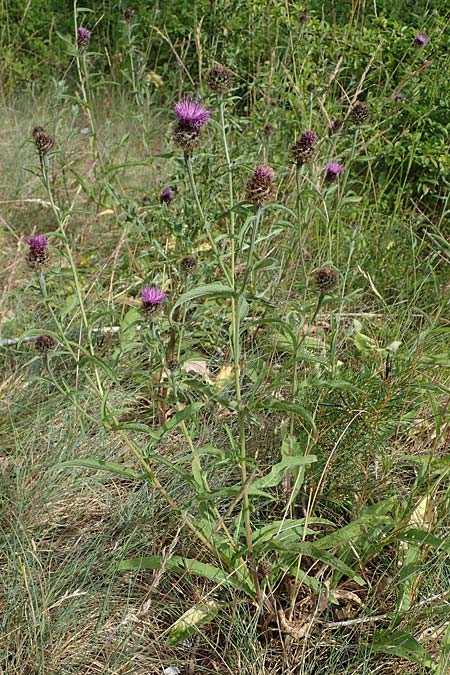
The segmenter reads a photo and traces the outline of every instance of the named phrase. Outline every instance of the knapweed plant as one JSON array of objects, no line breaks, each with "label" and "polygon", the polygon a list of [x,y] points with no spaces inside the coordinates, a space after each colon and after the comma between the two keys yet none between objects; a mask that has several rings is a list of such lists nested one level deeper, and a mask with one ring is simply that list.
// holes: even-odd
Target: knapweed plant
[{"label": "knapweed plant", "polygon": [[[283,641],[283,653],[294,657],[274,670],[307,672],[307,638],[338,630],[326,644],[340,645],[341,634],[360,652],[393,654],[444,675],[442,661],[431,657],[410,625],[411,607],[421,619],[436,595],[423,570],[429,563],[445,579],[449,465],[441,444],[448,434],[448,286],[443,264],[449,261],[445,227],[448,199],[440,176],[437,192],[418,202],[431,184],[420,167],[446,165],[445,153],[424,152],[425,142],[408,119],[442,133],[443,123],[436,105],[427,111],[421,89],[432,71],[430,25],[399,30],[383,52],[367,27],[358,36],[317,16],[311,20],[296,3],[249,3],[262,12],[252,18],[261,31],[266,19],[275,25],[276,46],[262,33],[233,49],[246,2],[229,18],[224,3],[208,3],[231,43],[203,34],[201,20],[174,42],[163,25],[150,26],[168,60],[161,69],[152,43],[142,44],[143,3],[120,8],[115,52],[103,41],[111,19],[75,5],[75,20],[70,35],[61,36],[67,48],[71,93],[61,86],[64,113],[56,121],[50,111],[33,119],[26,134],[34,153],[29,175],[38,184],[36,200],[24,198],[21,213],[35,205],[17,237],[24,288],[6,278],[16,297],[33,307],[32,329],[0,341],[22,355],[31,347],[31,390],[57,395],[59,410],[45,423],[61,435],[43,464],[50,489],[57,490],[59,479],[89,482],[114,477],[113,485],[124,495],[121,523],[114,521],[106,534],[108,550],[95,560],[96,578],[112,578],[119,589],[150,580],[150,594],[172,573],[187,607],[158,622],[170,646],[196,633],[208,639],[219,614],[246,617],[245,632],[258,648]],[[29,569],[21,561],[46,549],[48,540],[31,540],[12,561],[21,582],[35,600],[44,584],[29,585]],[[73,596],[47,600],[42,613],[26,613],[48,633],[47,619]],[[311,672],[336,672],[336,664],[314,661]],[[128,130],[116,134],[111,118],[121,100],[120,123]],[[368,3],[352,2],[354,22]],[[74,416],[68,434],[61,420],[67,410]],[[419,589],[428,588],[429,596],[418,603]],[[88,468],[88,478],[67,468]]]}]

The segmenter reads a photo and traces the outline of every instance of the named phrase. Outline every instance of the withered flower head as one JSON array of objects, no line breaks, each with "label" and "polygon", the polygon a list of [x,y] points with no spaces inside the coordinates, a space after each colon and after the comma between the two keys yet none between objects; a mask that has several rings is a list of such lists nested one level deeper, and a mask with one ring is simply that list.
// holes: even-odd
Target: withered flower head
[{"label": "withered flower head", "polygon": [[317,289],[321,294],[329,293],[337,287],[339,277],[337,272],[334,268],[328,267],[324,267],[314,272],[314,277]]},{"label": "withered flower head", "polygon": [[264,165],[260,165],[256,167],[252,176],[248,182],[246,188],[246,196],[247,200],[258,206],[270,202],[274,200],[276,193],[276,187],[274,183],[274,178],[275,172],[270,166]]},{"label": "withered flower head", "polygon": [[301,165],[312,160],[316,152],[317,136],[313,131],[303,131],[298,141],[294,143],[291,149],[291,153],[292,157],[297,164],[297,165]]},{"label": "withered flower head", "polygon": [[227,93],[233,87],[234,77],[232,71],[224,66],[217,64],[212,67],[208,72],[206,78],[209,89],[214,93],[220,94]]},{"label": "withered flower head", "polygon": [[367,102],[357,102],[351,109],[350,113],[350,117],[355,124],[362,124],[367,118],[369,114],[369,110]]},{"label": "withered flower head", "polygon": [[54,146],[55,142],[52,136],[47,133],[43,127],[39,126],[35,127],[32,133],[34,142],[40,156],[42,157],[46,155]]}]

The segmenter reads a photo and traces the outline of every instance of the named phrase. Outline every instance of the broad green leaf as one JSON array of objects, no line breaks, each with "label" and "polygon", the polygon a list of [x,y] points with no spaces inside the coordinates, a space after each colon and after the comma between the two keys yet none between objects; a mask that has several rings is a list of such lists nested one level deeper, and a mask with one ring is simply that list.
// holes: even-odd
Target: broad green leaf
[{"label": "broad green leaf", "polygon": [[211,622],[216,616],[220,609],[220,605],[213,600],[206,600],[198,603],[194,606],[188,609],[168,630],[167,644],[173,646],[178,644],[193,634],[199,631],[200,627]]},{"label": "broad green leaf", "polygon": [[123,350],[125,350],[132,345],[136,343],[137,329],[138,324],[142,322],[142,318],[137,308],[133,307],[127,311],[121,323],[120,330],[120,344]]},{"label": "broad green leaf", "polygon": [[255,548],[268,541],[275,539],[280,539],[293,538],[297,540],[305,534],[312,535],[318,534],[315,530],[311,530],[307,525],[317,524],[332,525],[333,523],[325,519],[316,518],[300,519],[293,519],[277,520],[254,531],[252,535],[252,540]]},{"label": "broad green leaf", "polygon": [[261,478],[252,482],[251,487],[254,489],[264,489],[276,486],[280,484],[287,469],[294,468],[311,464],[317,461],[317,457],[314,455],[307,455],[305,456],[296,456],[292,457],[290,456],[284,457],[281,461],[274,465],[269,473]]},{"label": "broad green leaf", "polygon": [[147,478],[146,474],[140,474],[125,466],[117,463],[91,459],[77,459],[75,460],[69,460],[61,462],[53,466],[52,468],[56,469],[72,467],[77,468],[87,468],[102,471],[104,471],[118,475],[122,477],[134,480],[144,480]]},{"label": "broad green leaf", "polygon": [[436,663],[417,640],[412,635],[400,631],[380,630],[374,636],[371,648],[374,652],[394,655],[427,668],[436,668]]},{"label": "broad green leaf", "polygon": [[324,549],[331,549],[343,544],[347,543],[358,538],[362,535],[367,536],[367,531],[371,528],[379,528],[380,526],[393,524],[392,518],[386,515],[379,515],[374,514],[362,516],[357,520],[323,537],[315,542],[319,546]]},{"label": "broad green leaf", "polygon": [[[365,585],[365,582],[363,578],[356,574],[354,570],[338,558],[317,546],[316,543],[313,544],[309,542],[299,541],[295,543],[291,543],[289,553],[294,552],[298,554],[304,555],[323,562],[339,572],[353,580],[361,586]],[[290,572],[296,574],[297,563],[290,563]],[[279,549],[275,541],[271,544],[275,544],[274,548]]]},{"label": "broad green leaf", "polygon": [[200,562],[194,559],[186,558],[179,556],[173,556],[166,560],[161,556],[149,556],[123,560],[112,567],[112,571],[151,570],[156,570],[163,569],[169,572],[183,574],[187,573],[207,579],[216,583],[224,583],[247,593],[252,597],[254,595],[250,587],[239,582],[235,577],[234,573],[230,574],[214,565]]}]

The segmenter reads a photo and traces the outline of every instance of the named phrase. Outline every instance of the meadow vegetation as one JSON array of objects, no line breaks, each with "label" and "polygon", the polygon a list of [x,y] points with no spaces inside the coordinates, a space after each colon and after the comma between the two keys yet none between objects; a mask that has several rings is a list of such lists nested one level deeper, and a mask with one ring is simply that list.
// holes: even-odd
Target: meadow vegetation
[{"label": "meadow vegetation", "polygon": [[14,1],[0,3],[2,62],[0,225],[0,675],[169,675],[206,673],[359,675],[446,674],[450,671],[450,460],[450,435],[449,10],[442,2],[308,2],[271,0],[153,3],[94,2],[90,5]]}]

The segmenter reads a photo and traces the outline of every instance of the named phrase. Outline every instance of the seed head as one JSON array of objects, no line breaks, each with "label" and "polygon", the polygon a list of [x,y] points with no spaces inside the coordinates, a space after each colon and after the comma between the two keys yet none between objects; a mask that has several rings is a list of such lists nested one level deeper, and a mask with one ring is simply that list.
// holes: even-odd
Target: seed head
[{"label": "seed head", "polygon": [[77,45],[79,49],[85,48],[89,43],[91,36],[91,31],[83,27],[79,27],[77,30]]},{"label": "seed head", "polygon": [[188,273],[189,273],[195,270],[197,266],[197,262],[195,258],[192,256],[185,256],[180,262],[180,267],[183,272]]},{"label": "seed head", "polygon": [[263,133],[266,138],[269,138],[274,135],[275,131],[275,130],[272,124],[268,123],[264,126],[263,131]]},{"label": "seed head", "polygon": [[148,195],[144,195],[144,196],[142,199],[142,204],[143,206],[147,206],[151,204],[152,200],[151,199]]},{"label": "seed head", "polygon": [[418,33],[415,37],[415,45],[418,47],[423,47],[428,44],[429,40],[429,38],[425,35],[421,33]]},{"label": "seed head", "polygon": [[339,276],[336,270],[330,267],[324,267],[314,272],[314,278],[318,291],[323,294],[328,293],[335,289],[338,283]]},{"label": "seed head", "polygon": [[355,124],[362,124],[369,114],[368,106],[366,102],[357,102],[352,108],[350,112],[350,117]]},{"label": "seed head", "polygon": [[47,133],[43,127],[39,126],[35,127],[32,133],[34,142],[40,156],[41,157],[45,156],[50,150],[54,147],[55,143],[54,139]]},{"label": "seed head", "polygon": [[199,131],[207,122],[211,114],[210,111],[206,110],[199,102],[186,98],[174,105],[174,110],[179,122],[179,126],[185,129],[193,131]]},{"label": "seed head", "polygon": [[125,20],[129,21],[134,16],[135,10],[132,8],[126,8],[124,12],[124,16]]},{"label": "seed head", "polygon": [[37,351],[41,353],[45,353],[49,351],[55,347],[56,342],[52,336],[43,334],[37,337],[35,341],[35,347]]},{"label": "seed head", "polygon": [[331,161],[329,161],[326,166],[326,175],[325,177],[328,182],[334,181],[344,170],[344,165]]},{"label": "seed head", "polygon": [[291,149],[291,155],[298,166],[308,162],[314,157],[316,151],[317,135],[312,131],[306,131],[302,132],[299,140],[294,143]]},{"label": "seed head", "polygon": [[256,167],[252,176],[248,182],[246,188],[246,199],[256,205],[261,205],[273,201],[276,193],[276,188],[274,181],[275,172],[270,166],[264,165],[260,165]]},{"label": "seed head", "polygon": [[221,94],[226,93],[233,87],[234,77],[232,71],[224,66],[217,64],[212,67],[208,72],[206,78],[209,89],[214,93]]},{"label": "seed head", "polygon": [[141,297],[144,309],[147,314],[152,314],[156,312],[160,307],[162,303],[166,300],[168,294],[157,287],[150,286],[144,287],[141,291]]}]

